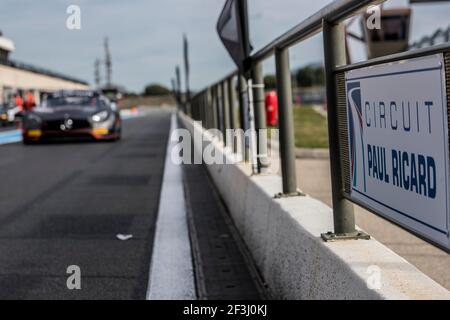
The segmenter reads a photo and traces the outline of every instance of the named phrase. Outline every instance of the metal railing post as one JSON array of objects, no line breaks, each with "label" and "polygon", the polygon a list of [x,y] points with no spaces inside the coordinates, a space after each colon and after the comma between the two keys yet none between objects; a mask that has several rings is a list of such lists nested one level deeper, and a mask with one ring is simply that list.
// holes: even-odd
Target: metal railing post
[{"label": "metal railing post", "polygon": [[195,97],[195,101],[191,102],[194,105],[192,105],[194,117],[195,120],[198,121],[200,120],[199,107],[199,96]]},{"label": "metal railing post", "polygon": [[[227,82],[228,95],[229,109],[229,118],[230,128],[234,130],[238,129],[239,127],[238,121],[236,113],[236,97],[233,79],[233,77],[230,77]],[[234,153],[238,152],[238,147],[239,141],[232,141],[233,149]]]},{"label": "metal railing post", "polygon": [[275,49],[276,69],[277,91],[279,106],[279,139],[282,177],[283,191],[283,195],[298,195],[296,177],[295,151],[294,132],[293,110],[292,103],[292,96],[291,77],[289,59],[289,48]]},{"label": "metal railing post", "polygon": [[222,83],[221,87],[221,91],[223,115],[223,134],[225,146],[229,146],[230,142],[227,136],[227,132],[229,131],[230,127],[230,120],[229,113],[230,115],[229,107],[228,86],[228,81],[224,80]]},{"label": "metal railing post", "polygon": [[[247,85],[245,77],[243,75],[239,75],[238,78],[239,97],[240,117],[240,124],[241,128],[245,131],[248,127],[246,120],[245,115],[247,112],[245,109],[248,107],[243,94],[247,94]],[[242,144],[243,159],[247,162],[250,160],[250,151],[247,144],[246,145],[246,141],[245,136],[241,142]]]},{"label": "metal railing post", "polygon": [[198,120],[197,118],[197,114],[196,109],[197,111],[197,104],[196,106],[197,101],[196,101],[197,99],[195,98],[191,100],[191,105],[190,103],[191,111],[191,118],[194,120]]},{"label": "metal railing post", "polygon": [[213,125],[213,115],[212,96],[212,88],[208,88],[206,91],[206,123],[207,121],[206,129],[211,129]]},{"label": "metal railing post", "polygon": [[204,127],[207,129],[209,129],[210,119],[210,90],[208,87],[205,91],[204,97],[205,123]]},{"label": "metal railing post", "polygon": [[216,86],[212,86],[211,89],[211,101],[212,119],[211,128],[216,129],[218,129],[218,117],[217,94],[217,88]]},{"label": "metal railing post", "polygon": [[329,143],[331,178],[332,192],[332,199],[334,223],[334,234],[330,233],[321,235],[326,240],[344,238],[358,238],[363,234],[356,232],[353,204],[343,197],[343,190],[339,137],[339,131],[335,75],[334,71],[337,66],[346,65],[345,34],[345,27],[343,23],[333,24],[324,20],[323,23],[323,37],[327,104],[328,126]]},{"label": "metal railing post", "polygon": [[229,114],[230,129],[235,129],[239,128],[239,124],[237,123],[236,104],[236,96],[234,84],[233,79],[233,77],[230,77],[227,81],[228,96],[229,108],[230,111]]},{"label": "metal railing post", "polygon": [[221,94],[222,94],[221,85],[221,83],[219,83],[215,85],[216,93],[215,101],[216,103],[216,109],[217,123],[217,127],[216,127],[222,134],[222,139],[223,137],[223,110]]},{"label": "metal railing post", "polygon": [[264,87],[264,82],[263,73],[262,62],[258,62],[254,64],[252,69],[253,91],[255,122],[257,141],[258,165],[258,172],[261,173],[267,172],[268,165],[267,148],[267,135],[264,134],[267,133],[266,118],[265,106]]},{"label": "metal railing post", "polygon": [[202,92],[200,92],[198,97],[199,109],[198,114],[199,112],[200,121],[202,122],[202,126],[206,125],[205,124],[205,111],[204,106],[205,102],[204,95],[206,95]]},{"label": "metal railing post", "polygon": [[207,128],[207,102],[208,92],[209,91],[205,90],[202,95],[203,115],[203,127],[206,128]]},{"label": "metal railing post", "polygon": [[208,93],[208,89],[205,89],[203,95],[202,94],[203,108],[203,119],[204,117],[203,123],[203,127],[206,128],[208,127],[208,105],[207,101]]}]

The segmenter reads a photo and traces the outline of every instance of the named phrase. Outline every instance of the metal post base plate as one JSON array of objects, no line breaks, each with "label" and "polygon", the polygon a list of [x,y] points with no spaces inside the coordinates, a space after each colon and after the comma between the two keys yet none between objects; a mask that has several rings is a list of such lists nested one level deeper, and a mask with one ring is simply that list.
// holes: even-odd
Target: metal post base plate
[{"label": "metal post base plate", "polygon": [[338,241],[345,240],[370,240],[371,236],[362,231],[356,231],[351,233],[337,234],[336,234],[332,232],[323,233],[321,234],[321,238],[326,242]]},{"label": "metal post base plate", "polygon": [[274,195],[274,198],[277,199],[292,197],[301,196],[306,196],[306,194],[299,190],[295,191],[297,192],[289,193],[281,193],[281,192]]}]

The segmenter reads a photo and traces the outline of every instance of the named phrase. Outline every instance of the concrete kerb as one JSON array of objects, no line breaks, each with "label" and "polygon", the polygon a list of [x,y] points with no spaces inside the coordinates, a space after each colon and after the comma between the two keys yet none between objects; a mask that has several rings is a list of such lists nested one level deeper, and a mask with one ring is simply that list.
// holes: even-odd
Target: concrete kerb
[{"label": "concrete kerb", "polygon": [[[274,175],[251,176],[246,164],[215,164],[206,166],[230,213],[269,289],[271,296],[281,299],[450,299],[450,292],[422,273],[418,269],[374,239],[325,243],[320,237],[320,233],[332,230],[332,209],[321,202],[308,196],[276,199],[272,196],[281,190],[281,177]],[[191,133],[204,134],[204,130],[185,115],[180,113],[181,122]],[[221,142],[213,140],[215,151],[229,158],[231,154],[230,149],[224,149]],[[378,270],[380,288],[369,289],[374,270]],[[201,148],[196,148],[196,152],[201,152]]]}]

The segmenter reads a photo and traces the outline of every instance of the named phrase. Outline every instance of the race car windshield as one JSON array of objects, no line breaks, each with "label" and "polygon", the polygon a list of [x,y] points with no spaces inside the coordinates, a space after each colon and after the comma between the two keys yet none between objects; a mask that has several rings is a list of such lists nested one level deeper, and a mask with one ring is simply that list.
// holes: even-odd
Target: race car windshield
[{"label": "race car windshield", "polygon": [[99,104],[99,100],[97,97],[87,96],[59,96],[57,97],[50,97],[46,99],[43,103],[44,107],[54,108],[71,106],[78,107],[97,107]]}]

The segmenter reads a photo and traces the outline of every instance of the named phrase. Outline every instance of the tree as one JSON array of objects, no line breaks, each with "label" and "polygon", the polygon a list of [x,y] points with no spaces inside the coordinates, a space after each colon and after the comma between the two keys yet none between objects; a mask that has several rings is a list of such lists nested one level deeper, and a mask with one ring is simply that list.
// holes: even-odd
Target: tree
[{"label": "tree", "polygon": [[295,74],[296,80],[299,87],[303,87],[322,86],[324,85],[324,70],[322,66],[317,66],[312,65],[299,69]]},{"label": "tree", "polygon": [[173,93],[168,88],[160,84],[150,84],[145,87],[143,94],[148,96],[152,96],[167,95]]},{"label": "tree", "polygon": [[265,89],[276,89],[276,79],[275,75],[266,75],[264,78],[264,83]]}]

